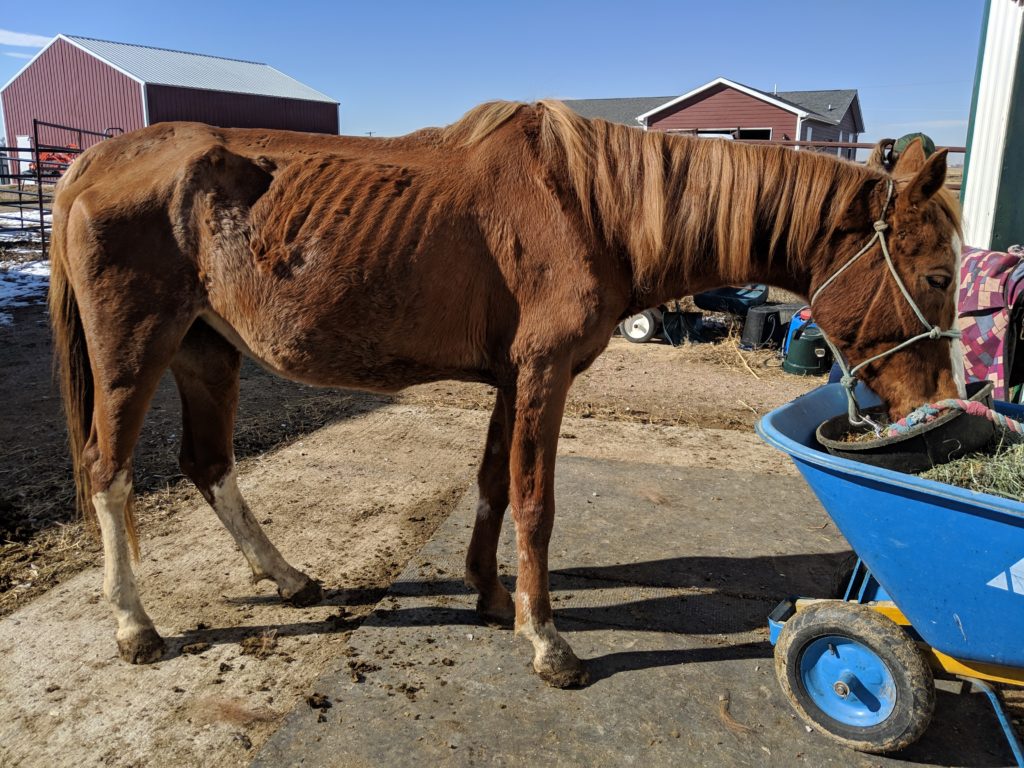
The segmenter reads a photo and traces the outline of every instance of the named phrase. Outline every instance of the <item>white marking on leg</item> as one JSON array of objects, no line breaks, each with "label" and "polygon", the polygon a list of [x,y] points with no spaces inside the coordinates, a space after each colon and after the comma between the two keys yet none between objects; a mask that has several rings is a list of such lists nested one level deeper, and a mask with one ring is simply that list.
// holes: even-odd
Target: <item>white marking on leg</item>
[{"label": "white marking on leg", "polygon": [[517,592],[518,607],[515,633],[529,639],[534,649],[533,669],[543,676],[554,674],[564,674],[573,670],[579,672],[580,664],[568,643],[559,633],[551,619],[538,623],[530,614],[530,601],[527,595]]},{"label": "white marking on leg", "polygon": [[552,621],[550,620],[537,624],[531,616],[531,604],[529,596],[523,592],[516,592],[516,598],[518,605],[518,611],[515,632],[529,639],[534,646],[536,658],[540,658],[547,652],[555,647],[561,639]]},{"label": "white marking on leg", "polygon": [[213,500],[212,504],[214,511],[233,537],[252,569],[254,582],[270,578],[286,593],[294,593],[305,585],[306,577],[290,565],[266,536],[248,507],[238,488],[236,471],[234,465],[210,490]]},{"label": "white marking on leg", "polygon": [[123,640],[144,630],[153,628],[152,622],[144,610],[139,597],[131,565],[129,544],[124,515],[132,487],[127,470],[121,470],[108,488],[93,495],[92,500],[100,526],[104,552],[104,576],[103,593],[112,606],[118,623],[117,638]]},{"label": "white marking on leg", "polygon": [[531,618],[516,628],[516,634],[520,634],[530,640],[534,647],[536,657],[541,658],[560,647],[564,642],[557,631],[553,622],[549,620],[536,625]]}]

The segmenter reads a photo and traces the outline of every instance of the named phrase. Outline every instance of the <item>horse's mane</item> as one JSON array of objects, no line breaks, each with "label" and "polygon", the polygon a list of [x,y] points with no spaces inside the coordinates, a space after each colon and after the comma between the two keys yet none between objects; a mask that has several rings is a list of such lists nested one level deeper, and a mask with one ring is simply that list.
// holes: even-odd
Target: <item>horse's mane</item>
[{"label": "horse's mane", "polygon": [[[866,185],[878,185],[887,178],[885,172],[814,152],[710,140],[641,130],[596,119],[584,119],[559,101],[540,101],[535,106],[505,101],[481,104],[445,130],[446,139],[468,147],[481,143],[522,110],[539,110],[541,147],[548,161],[564,169],[588,225],[604,236],[606,242],[618,242],[630,252],[636,285],[649,288],[666,274],[684,275],[703,266],[695,260],[700,253],[717,260],[723,274],[742,281],[754,253],[771,261],[799,258],[824,248]],[[934,198],[950,221],[959,230],[958,205],[954,196],[944,188]],[[768,232],[767,240],[754,242],[758,233]]]}]

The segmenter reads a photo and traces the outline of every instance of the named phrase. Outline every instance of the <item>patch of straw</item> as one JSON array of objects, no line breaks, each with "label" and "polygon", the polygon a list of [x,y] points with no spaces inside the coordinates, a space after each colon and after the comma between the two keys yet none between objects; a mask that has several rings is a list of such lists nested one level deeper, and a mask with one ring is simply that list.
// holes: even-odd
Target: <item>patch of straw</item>
[{"label": "patch of straw", "polygon": [[732,732],[738,734],[743,734],[750,733],[753,729],[746,725],[737,721],[730,711],[731,701],[731,693],[726,689],[719,697],[719,706],[718,711],[719,717],[723,724]]}]

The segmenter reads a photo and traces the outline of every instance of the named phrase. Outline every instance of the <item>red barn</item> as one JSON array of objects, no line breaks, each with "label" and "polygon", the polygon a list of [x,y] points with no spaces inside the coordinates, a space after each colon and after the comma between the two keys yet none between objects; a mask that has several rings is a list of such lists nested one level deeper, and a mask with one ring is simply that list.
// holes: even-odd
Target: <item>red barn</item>
[{"label": "red barn", "polygon": [[[7,146],[27,146],[33,131],[33,119],[101,132],[111,127],[128,132],[158,122],[178,120],[198,121],[225,127],[256,127],[338,134],[338,102],[266,64],[60,34],[36,55],[16,76],[0,89]],[[61,142],[67,140],[56,137],[40,141]]]},{"label": "red barn", "polygon": [[[793,91],[768,93],[720,77],[683,95],[675,97],[647,97],[620,99],[571,100],[565,103],[585,117],[596,117],[653,130],[740,139],[839,141],[856,142],[864,127],[856,90]],[[852,157],[853,150],[846,150]]]}]

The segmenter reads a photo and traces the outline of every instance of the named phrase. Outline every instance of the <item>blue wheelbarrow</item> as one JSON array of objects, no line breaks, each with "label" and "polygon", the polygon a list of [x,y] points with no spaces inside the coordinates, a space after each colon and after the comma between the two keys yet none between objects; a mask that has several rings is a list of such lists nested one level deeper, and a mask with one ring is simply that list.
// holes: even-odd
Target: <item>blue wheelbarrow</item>
[{"label": "blue wheelbarrow", "polygon": [[[987,694],[1019,766],[1024,767],[1024,751],[992,683],[1024,686],[1024,503],[966,490],[830,455],[818,446],[814,436],[818,425],[846,408],[846,398],[840,384],[828,384],[765,415],[757,425],[758,434],[769,444],[789,454],[856,555],[856,563],[838,594],[827,599],[797,598],[784,601],[770,614],[769,625],[779,683],[797,712],[808,725],[857,750],[876,753],[900,750],[917,740],[929,725],[935,702],[935,676],[951,677]],[[1024,420],[1024,406],[996,402],[996,409],[1013,419]],[[878,400],[864,387],[857,396],[866,406]]]}]

